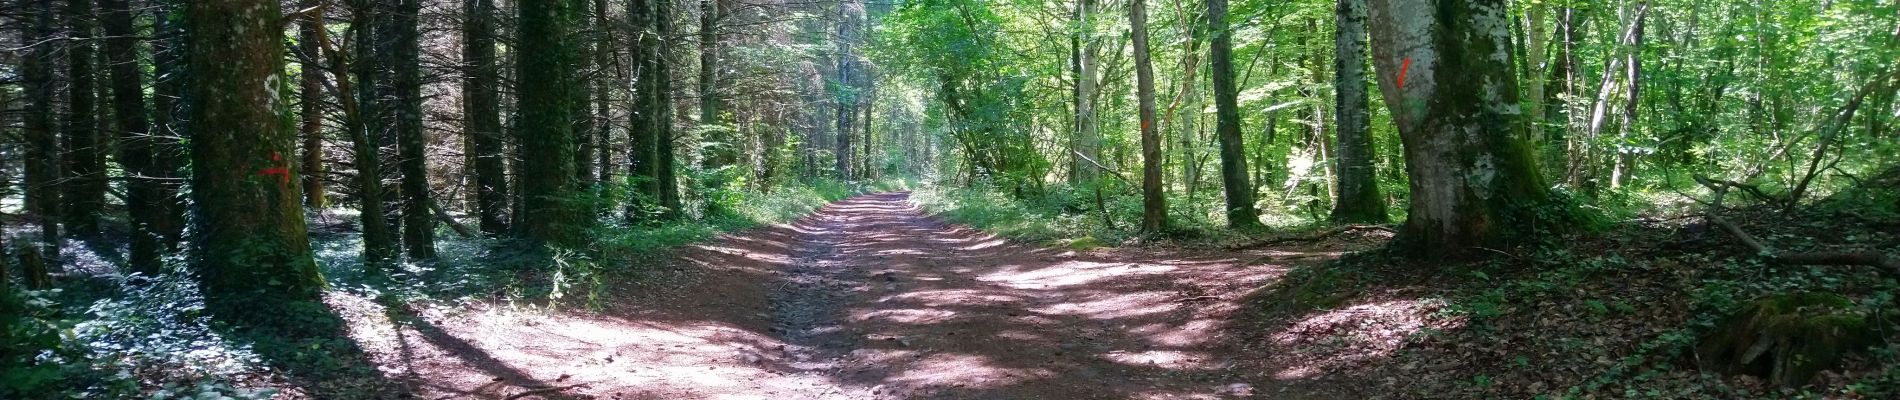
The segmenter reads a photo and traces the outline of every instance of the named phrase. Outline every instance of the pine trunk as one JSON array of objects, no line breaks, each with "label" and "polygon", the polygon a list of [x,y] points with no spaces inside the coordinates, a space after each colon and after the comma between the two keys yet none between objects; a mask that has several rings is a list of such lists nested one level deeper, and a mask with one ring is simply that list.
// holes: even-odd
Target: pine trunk
[{"label": "pine trunk", "polygon": [[465,134],[469,136],[474,160],[472,166],[475,177],[476,205],[480,230],[488,235],[499,235],[507,230],[506,214],[509,201],[509,184],[505,174],[507,153],[503,142],[499,90],[499,73],[496,60],[495,7],[493,0],[465,0],[464,45],[464,59],[469,69],[463,83],[464,107],[467,120]]},{"label": "pine trunk", "polygon": [[109,61],[114,113],[119,129],[119,162],[127,172],[126,201],[132,229],[128,262],[131,271],[151,275],[160,273],[163,255],[175,250],[176,243],[168,241],[156,227],[173,194],[168,189],[164,178],[173,175],[156,168],[157,151],[164,139],[150,135],[144,95],[144,79],[138,63],[139,53],[133,13],[127,0],[102,0],[100,4],[105,9],[104,32],[111,38],[106,41],[106,56]]},{"label": "pine trunk", "polygon": [[417,26],[421,5],[420,0],[404,0],[397,2],[391,25],[396,34],[393,40],[393,86],[396,94],[394,115],[396,119],[401,176],[403,247],[410,260],[425,260],[435,258],[434,238],[435,216],[431,209],[432,199],[427,166],[427,142],[422,121],[422,106],[420,60],[420,37]]},{"label": "pine trunk", "polygon": [[107,183],[105,173],[105,154],[106,144],[99,132],[95,64],[93,57],[96,41],[89,39],[96,36],[92,0],[67,0],[66,17],[68,32],[72,37],[88,39],[67,41],[68,108],[64,138],[66,173],[64,177],[64,201],[66,209],[62,210],[68,234],[88,238],[99,233],[99,216],[103,209]]},{"label": "pine trunk", "polygon": [[[359,216],[364,244],[363,261],[372,273],[382,273],[396,257],[396,240],[385,216],[380,149],[378,135],[372,131],[373,124],[380,119],[382,104],[376,90],[377,67],[374,47],[378,36],[375,28],[378,24],[376,6],[373,0],[352,0],[353,53],[356,60],[354,66],[357,111],[348,122],[356,171],[357,199],[359,203]],[[349,83],[343,83],[338,90],[343,90]]]},{"label": "pine trunk", "polygon": [[582,89],[574,71],[578,54],[574,36],[576,23],[585,4],[578,0],[525,1],[519,5],[519,52],[518,129],[522,166],[519,176],[533,178],[521,179],[523,200],[521,232],[531,240],[563,246],[577,244],[585,215],[577,206],[578,190],[574,165],[576,138],[571,121],[575,113],[574,93]]},{"label": "pine trunk", "polygon": [[291,183],[298,171],[280,155],[295,151],[296,135],[291,128],[290,109],[279,93],[289,93],[283,61],[284,48],[282,34],[276,23],[281,16],[277,2],[262,0],[193,0],[187,4],[189,69],[193,75],[189,95],[194,136],[192,142],[192,192],[196,205],[196,265],[207,307],[212,313],[247,322],[246,326],[274,326],[286,324],[284,315],[291,310],[302,310],[319,301],[324,282],[313,259],[301,206],[300,185]]},{"label": "pine trunk", "polygon": [[[60,248],[60,212],[63,208],[59,184],[62,166],[60,139],[53,117],[56,113],[56,83],[52,69],[54,54],[51,45],[34,46],[23,56],[22,77],[28,106],[24,119],[26,156],[24,164],[25,210],[40,227],[40,247],[48,260],[58,260]],[[52,0],[32,0],[33,14],[30,31],[24,36],[34,43],[51,41],[56,37],[55,24],[57,10]],[[55,261],[52,268],[57,271],[58,267]]]},{"label": "pine trunk", "polygon": [[302,181],[305,206],[312,209],[322,209],[327,207],[323,180],[324,170],[323,147],[323,112],[324,92],[321,75],[324,67],[320,65],[319,29],[324,29],[324,2],[320,0],[305,0],[302,7],[316,7],[317,11],[299,22],[298,51],[304,63],[300,73],[300,103],[302,150],[301,158],[304,174]]}]

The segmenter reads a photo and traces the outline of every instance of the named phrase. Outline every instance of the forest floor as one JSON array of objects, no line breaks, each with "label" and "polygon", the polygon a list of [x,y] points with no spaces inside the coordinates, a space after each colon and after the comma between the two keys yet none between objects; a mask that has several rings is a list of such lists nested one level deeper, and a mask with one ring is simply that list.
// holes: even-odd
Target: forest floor
[{"label": "forest floor", "polygon": [[[752,398],[817,399],[945,398],[1103,398],[1350,397],[1348,387],[1317,383],[1308,367],[1259,368],[1274,358],[1230,336],[1244,299],[1291,268],[1333,259],[1346,247],[1367,248],[1368,242],[1230,252],[1149,247],[1079,251],[1023,245],[925,215],[900,192],[859,196],[829,206],[797,222],[740,232],[654,258],[673,272],[662,282],[619,282],[602,310],[520,313],[489,303],[414,305],[391,312],[366,299],[337,296],[331,300],[352,323],[352,334],[382,371],[420,398],[505,398],[540,388],[552,397],[620,399]],[[1421,327],[1413,324],[1381,330],[1399,336]],[[1393,305],[1390,312],[1418,311]]]}]

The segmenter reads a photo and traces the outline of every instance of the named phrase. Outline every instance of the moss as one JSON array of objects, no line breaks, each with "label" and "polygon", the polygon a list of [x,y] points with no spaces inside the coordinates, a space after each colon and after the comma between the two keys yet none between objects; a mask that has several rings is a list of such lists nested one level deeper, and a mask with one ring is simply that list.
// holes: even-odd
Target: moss
[{"label": "moss", "polygon": [[1083,251],[1110,246],[1105,242],[1092,236],[1084,236],[1082,237],[1068,240],[1065,246],[1072,250],[1079,251]]},{"label": "moss", "polygon": [[1745,374],[1763,377],[1773,384],[1788,387],[1797,387],[1805,384],[1820,371],[1836,367],[1846,354],[1864,349],[1878,341],[1880,328],[1867,314],[1855,308],[1852,300],[1839,295],[1824,293],[1794,293],[1767,296],[1756,300],[1703,337],[1697,349],[1698,358],[1704,367],[1730,374]]}]

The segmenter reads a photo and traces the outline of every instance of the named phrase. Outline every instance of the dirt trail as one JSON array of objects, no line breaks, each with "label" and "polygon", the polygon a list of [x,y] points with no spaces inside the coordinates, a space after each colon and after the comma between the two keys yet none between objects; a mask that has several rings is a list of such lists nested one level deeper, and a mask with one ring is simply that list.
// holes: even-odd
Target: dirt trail
[{"label": "dirt trail", "polygon": [[585,398],[700,398],[827,399],[954,398],[1001,399],[1282,397],[1282,393],[1227,356],[1239,353],[1224,336],[1241,297],[1285,272],[1285,260],[1320,256],[1275,253],[1207,254],[1150,249],[1079,252],[1022,245],[923,215],[901,192],[861,196],[834,204],[794,224],[759,229],[682,250],[675,255],[695,278],[674,290],[652,289],[617,300],[623,306],[595,315],[540,315],[531,321],[440,315],[421,318],[435,323],[420,330],[399,326],[393,336],[403,340],[403,366],[390,368],[425,395],[464,392],[499,376],[538,380],[547,385],[586,383],[567,394]]}]

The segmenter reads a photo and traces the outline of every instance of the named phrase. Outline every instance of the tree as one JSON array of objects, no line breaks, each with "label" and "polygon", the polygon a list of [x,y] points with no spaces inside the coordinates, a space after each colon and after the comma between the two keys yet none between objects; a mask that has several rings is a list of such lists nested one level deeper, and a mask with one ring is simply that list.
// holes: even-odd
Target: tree
[{"label": "tree", "polygon": [[40,248],[53,269],[57,270],[60,251],[60,212],[63,208],[58,184],[61,174],[61,149],[58,132],[52,118],[55,113],[55,91],[57,87],[52,71],[53,53],[50,43],[55,37],[54,25],[56,10],[52,0],[35,0],[31,3],[33,15],[26,35],[28,42],[39,43],[31,48],[23,58],[22,75],[28,107],[24,123],[26,154],[24,165],[25,207],[40,226]]},{"label": "tree", "polygon": [[1405,153],[1412,200],[1397,245],[1428,257],[1464,255],[1477,246],[1501,246],[1528,239],[1522,235],[1552,217],[1542,216],[1548,194],[1522,134],[1516,77],[1513,72],[1509,25],[1503,0],[1441,0],[1434,4],[1397,0],[1374,0],[1370,9],[1373,48],[1382,92],[1398,126]]},{"label": "tree", "polygon": [[1232,34],[1227,22],[1227,0],[1206,0],[1207,13],[1206,17],[1212,39],[1210,50],[1210,66],[1217,111],[1217,126],[1228,226],[1236,228],[1248,228],[1260,226],[1259,216],[1254,206],[1254,194],[1246,164],[1245,146],[1243,141],[1232,57]]},{"label": "tree", "polygon": [[1153,69],[1149,49],[1145,0],[1133,0],[1130,9],[1130,25],[1136,68],[1143,167],[1143,216],[1141,231],[1151,233],[1160,233],[1167,229],[1167,210],[1163,191],[1161,139],[1155,123],[1155,106]]},{"label": "tree", "polygon": [[421,4],[419,0],[400,0],[389,24],[395,32],[392,60],[395,71],[392,84],[396,94],[394,112],[396,120],[401,175],[403,246],[409,258],[416,260],[435,258],[434,237],[434,218],[426,157],[427,143],[423,129],[420,62],[420,38],[417,25]]},{"label": "tree", "polygon": [[498,235],[507,230],[505,215],[509,201],[509,186],[505,172],[507,156],[502,135],[501,108],[498,88],[499,74],[496,57],[494,16],[496,12],[493,0],[464,0],[463,58],[468,67],[463,83],[463,102],[465,118],[465,134],[469,139],[476,196],[476,206],[480,230],[489,235]]},{"label": "tree", "polygon": [[577,203],[578,188],[574,166],[576,140],[572,122],[574,114],[573,93],[581,88],[574,72],[577,56],[574,29],[579,13],[586,4],[577,0],[526,1],[519,5],[518,40],[519,49],[518,138],[522,161],[521,176],[534,178],[521,180],[523,203],[521,232],[532,240],[559,245],[576,244],[585,216]]},{"label": "tree", "polygon": [[63,199],[66,208],[63,212],[67,233],[80,236],[91,236],[99,233],[99,216],[102,212],[107,185],[105,166],[105,150],[107,146],[99,132],[95,82],[94,41],[89,39],[95,36],[93,8],[93,0],[67,0],[66,15],[68,34],[74,38],[88,39],[67,41],[67,106],[64,140],[66,169]]},{"label": "tree", "polygon": [[324,173],[323,144],[324,93],[319,40],[319,30],[324,29],[325,0],[304,0],[302,7],[316,9],[310,16],[300,21],[297,41],[299,58],[303,62],[300,75],[300,135],[302,139],[301,159],[304,173],[302,180],[305,207],[320,209],[327,207],[323,177]]},{"label": "tree", "polygon": [[284,51],[278,2],[265,0],[192,0],[185,7],[190,34],[187,40],[188,68],[194,76],[188,94],[194,133],[192,143],[192,192],[197,216],[195,264],[208,311],[259,326],[285,324],[282,314],[318,302],[324,283],[311,254],[300,199],[300,186],[289,182],[298,171],[281,154],[294,152],[295,134],[285,122],[290,109],[279,93],[290,93],[282,56]]},{"label": "tree", "polygon": [[1377,223],[1387,221],[1386,205],[1377,185],[1369,117],[1369,102],[1365,75],[1366,37],[1366,18],[1365,0],[1338,0],[1336,8],[1335,61],[1335,94],[1336,141],[1334,160],[1337,164],[1338,190],[1331,216],[1333,222],[1350,223]]},{"label": "tree", "polygon": [[[377,3],[373,0],[350,0],[352,19],[352,51],[356,61],[353,65],[340,53],[332,55],[338,71],[352,67],[355,84],[355,111],[346,116],[355,167],[361,227],[364,246],[363,259],[373,272],[379,272],[395,259],[397,252],[394,246],[396,242],[385,216],[380,150],[380,143],[372,131],[372,123],[381,113],[381,101],[376,90],[377,67],[375,45],[377,38]],[[349,95],[350,80],[338,75],[340,97]]]},{"label": "tree", "polygon": [[128,263],[132,271],[150,275],[160,273],[162,255],[176,250],[176,240],[167,238],[162,226],[166,211],[175,207],[175,192],[168,187],[167,178],[177,174],[160,166],[161,152],[171,147],[167,145],[168,139],[149,131],[143,77],[139,63],[139,40],[136,36],[133,12],[127,0],[103,0],[99,3],[106,11],[103,19],[110,79],[114,112],[118,129],[119,154],[118,161],[127,172],[126,199],[132,230]]},{"label": "tree", "polygon": [[1091,164],[1101,160],[1101,139],[1095,114],[1095,104],[1098,54],[1100,50],[1100,42],[1092,35],[1096,0],[1078,0],[1074,17],[1075,32],[1071,39],[1074,87],[1073,100],[1075,127],[1072,145],[1073,158],[1082,158],[1072,161],[1072,183],[1093,182],[1099,175],[1096,167]]}]

